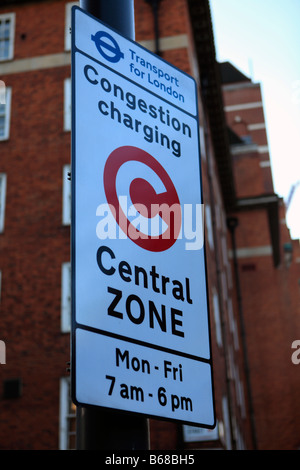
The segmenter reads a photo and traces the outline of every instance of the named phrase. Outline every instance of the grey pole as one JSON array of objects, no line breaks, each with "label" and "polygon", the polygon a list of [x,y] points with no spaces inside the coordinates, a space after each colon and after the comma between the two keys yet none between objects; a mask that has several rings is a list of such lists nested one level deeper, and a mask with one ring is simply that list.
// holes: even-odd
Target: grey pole
[{"label": "grey pole", "polygon": [[[102,409],[94,406],[88,407],[79,406],[77,409],[77,419],[76,442],[77,450],[116,450],[149,450],[148,422],[147,419],[138,415],[128,414],[122,412]],[[103,22],[131,40],[135,40],[134,9],[134,4],[133,0],[80,0],[80,7]]]},{"label": "grey pole", "polygon": [[76,444],[77,450],[100,450],[104,451],[145,450],[149,450],[148,425],[148,420],[142,417],[133,415],[128,415],[119,411],[106,410],[96,407],[85,407],[81,406],[77,408],[76,425]]},{"label": "grey pole", "polygon": [[133,0],[80,0],[80,7],[105,23],[116,30],[121,34],[126,37],[133,40],[135,39],[134,7],[134,3]]}]

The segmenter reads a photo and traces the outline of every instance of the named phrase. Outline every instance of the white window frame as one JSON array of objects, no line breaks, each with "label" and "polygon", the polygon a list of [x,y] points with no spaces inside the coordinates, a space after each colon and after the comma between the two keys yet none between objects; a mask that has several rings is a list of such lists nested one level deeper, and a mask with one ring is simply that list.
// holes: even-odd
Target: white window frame
[{"label": "white window frame", "polygon": [[213,231],[212,222],[211,209],[209,205],[207,204],[205,204],[205,217],[207,232],[209,245],[211,250],[213,251],[214,249],[214,242]]},{"label": "white window frame", "polygon": [[66,262],[62,264],[61,271],[61,331],[64,333],[69,333],[71,329],[71,262]]},{"label": "white window frame", "polygon": [[206,147],[205,143],[206,141],[205,136],[205,132],[204,127],[200,125],[199,127],[199,131],[200,147],[201,157],[203,161],[206,161],[207,157],[206,156]]},{"label": "white window frame", "polygon": [[225,440],[226,450],[231,450],[232,448],[231,434],[230,425],[230,418],[229,405],[227,396],[223,396],[222,399],[222,411],[224,426],[225,436]]},{"label": "white window frame", "polygon": [[71,129],[71,78],[68,78],[64,80],[64,130],[66,131],[70,131]]},{"label": "white window frame", "polygon": [[223,344],[222,337],[222,330],[220,314],[219,297],[216,289],[214,287],[213,290],[213,307],[215,324],[216,332],[216,337],[217,345],[221,348]]},{"label": "white window frame", "polygon": [[0,105],[6,103],[6,91],[5,82],[2,80],[0,80]]},{"label": "white window frame", "polygon": [[6,174],[2,173],[0,173],[0,233],[4,232],[5,218],[5,214],[6,196],[6,183],[7,179]]},{"label": "white window frame", "polygon": [[70,2],[66,4],[65,9],[65,51],[70,51],[71,49],[71,10],[72,6],[78,6],[81,4],[78,2]]},{"label": "white window frame", "polygon": [[244,387],[242,382],[240,378],[239,372],[237,367],[236,366],[235,377],[235,383],[237,400],[239,407],[240,405],[241,415],[244,420],[246,417],[245,397],[244,392]]},{"label": "white window frame", "polygon": [[4,341],[2,340],[0,340],[0,364],[6,364],[6,346]]},{"label": "white window frame", "polygon": [[[8,19],[10,20],[10,24],[9,43],[9,49],[8,56],[4,56],[6,57],[0,55],[0,62],[11,60],[13,59],[14,55],[14,48],[15,28],[15,13],[6,13],[0,15],[0,20],[4,21]],[[0,47],[0,51],[1,53],[1,49]]]},{"label": "white window frame", "polygon": [[66,226],[71,224],[71,182],[68,175],[71,171],[71,166],[69,163],[68,165],[64,165],[63,170],[63,182],[62,186],[63,190],[62,199],[62,223]]},{"label": "white window frame", "polygon": [[4,134],[0,136],[0,141],[7,140],[9,139],[10,129],[10,125],[11,105],[11,87],[6,87],[5,96],[5,103],[0,105],[2,107],[3,105],[4,112],[2,113],[0,107],[0,116],[4,116]]},{"label": "white window frame", "polygon": [[237,326],[236,321],[234,317],[233,303],[231,297],[228,297],[227,302],[227,307],[229,324],[230,332],[232,333],[234,341],[234,346],[236,351],[240,350],[239,349],[239,340]]},{"label": "white window frame", "polygon": [[69,428],[69,423],[70,419],[74,419],[75,414],[70,414],[70,404],[71,400],[70,391],[70,377],[62,377],[60,380],[60,399],[59,422],[59,450],[70,450],[68,445],[69,439],[68,439],[70,431]]}]

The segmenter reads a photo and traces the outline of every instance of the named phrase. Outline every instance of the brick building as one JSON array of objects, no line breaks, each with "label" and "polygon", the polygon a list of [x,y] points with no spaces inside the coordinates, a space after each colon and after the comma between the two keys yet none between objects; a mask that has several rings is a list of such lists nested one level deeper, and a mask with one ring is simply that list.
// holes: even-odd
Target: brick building
[{"label": "brick building", "polygon": [[295,383],[297,372],[290,358],[290,348],[299,330],[299,241],[290,239],[285,220],[285,205],[274,193],[270,164],[268,143],[260,85],[253,82],[230,64],[224,62],[220,67],[225,112],[229,133],[230,146],[236,183],[236,204],[238,211],[232,212],[229,217],[236,218],[237,224],[230,232],[234,232],[236,258],[238,265],[239,291],[236,296],[240,301],[236,308],[243,317],[247,351],[253,411],[255,423],[255,438],[258,448],[267,449],[299,448],[299,432],[295,427],[299,410],[295,395],[297,387]]},{"label": "brick building", "polygon": [[[284,203],[274,193],[269,161],[267,140],[260,88],[229,64],[216,65],[209,6],[207,0],[161,0],[158,17],[159,37],[155,39],[153,12],[148,1],[135,0],[136,40],[195,78],[198,84],[203,190],[205,208],[206,242],[217,426],[213,432],[158,420],[150,420],[151,449],[213,448],[232,449],[298,449],[300,442],[297,366],[291,362],[291,345],[299,333],[299,243],[291,240],[285,222]],[[0,78],[6,85],[6,104],[0,103],[0,266],[1,277],[0,338],[6,344],[6,364],[0,364],[0,449],[74,449],[75,410],[70,401],[67,365],[70,355],[70,183],[68,176],[70,169],[70,8],[72,4],[64,0],[2,0],[0,10]]]}]

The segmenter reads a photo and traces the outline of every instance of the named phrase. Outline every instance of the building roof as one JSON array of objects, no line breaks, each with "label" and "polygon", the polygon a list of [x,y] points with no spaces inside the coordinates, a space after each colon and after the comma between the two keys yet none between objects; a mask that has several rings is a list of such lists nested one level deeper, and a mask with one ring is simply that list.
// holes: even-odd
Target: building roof
[{"label": "building roof", "polygon": [[224,63],[219,63],[219,67],[221,79],[222,84],[236,83],[243,82],[251,82],[251,79],[245,75],[233,65],[229,62],[222,62]]}]

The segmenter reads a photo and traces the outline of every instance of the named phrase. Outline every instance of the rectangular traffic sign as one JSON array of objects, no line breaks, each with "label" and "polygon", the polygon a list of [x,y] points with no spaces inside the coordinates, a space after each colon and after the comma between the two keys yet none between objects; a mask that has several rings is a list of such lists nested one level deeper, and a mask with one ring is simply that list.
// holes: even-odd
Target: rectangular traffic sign
[{"label": "rectangular traffic sign", "polygon": [[215,424],[209,318],[203,228],[203,216],[196,85],[191,77],[105,25],[79,8],[73,6],[72,13],[72,391],[74,403],[85,405],[93,405],[122,410],[209,427]]}]

